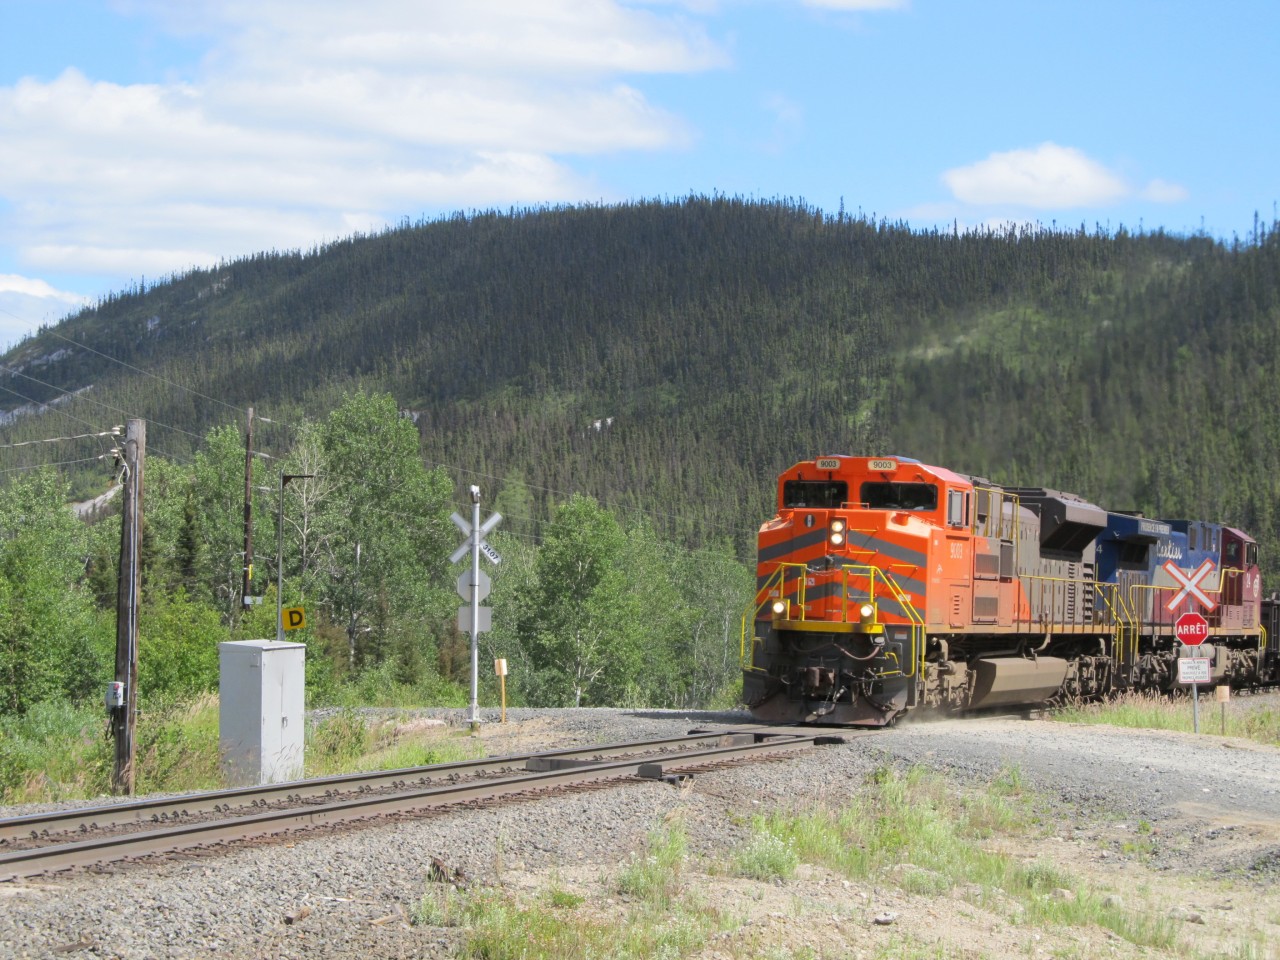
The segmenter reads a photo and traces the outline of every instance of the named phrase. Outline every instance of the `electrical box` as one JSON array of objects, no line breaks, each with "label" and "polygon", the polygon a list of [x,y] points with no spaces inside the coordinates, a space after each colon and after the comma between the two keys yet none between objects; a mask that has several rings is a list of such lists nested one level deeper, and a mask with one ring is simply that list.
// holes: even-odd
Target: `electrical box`
[{"label": "electrical box", "polygon": [[223,768],[230,786],[245,786],[291,781],[303,777],[305,730],[305,645],[271,640],[220,642],[220,744]]},{"label": "electrical box", "polygon": [[105,704],[107,709],[123,708],[126,704],[125,689],[125,683],[118,681],[108,682],[105,697]]}]

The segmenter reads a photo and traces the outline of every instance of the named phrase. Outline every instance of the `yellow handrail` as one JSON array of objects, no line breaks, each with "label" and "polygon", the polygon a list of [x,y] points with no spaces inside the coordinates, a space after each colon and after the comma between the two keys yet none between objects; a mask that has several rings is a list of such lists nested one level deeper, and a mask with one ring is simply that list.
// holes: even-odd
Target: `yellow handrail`
[{"label": "yellow handrail", "polygon": [[[862,597],[851,603],[851,593],[866,593],[865,600],[874,603],[877,595],[877,581],[883,583],[882,595],[888,595],[900,606],[908,620],[911,639],[910,672],[902,672],[902,676],[913,677],[923,674],[925,650],[923,639],[925,622],[909,596],[888,571],[870,565],[849,564],[839,567],[840,578],[841,618],[836,622],[851,623],[860,622],[860,616],[850,608],[865,602]],[[787,618],[807,622],[807,599],[808,577],[818,574],[830,574],[838,571],[812,571],[803,563],[779,563],[757,592],[753,604],[743,613],[740,640],[740,657],[744,670],[758,671],[748,656],[747,630],[776,598],[788,603]],[[787,600],[787,579],[796,580],[795,601]],[[850,580],[867,580],[867,590],[851,590]],[[752,630],[752,651],[756,639]]]}]

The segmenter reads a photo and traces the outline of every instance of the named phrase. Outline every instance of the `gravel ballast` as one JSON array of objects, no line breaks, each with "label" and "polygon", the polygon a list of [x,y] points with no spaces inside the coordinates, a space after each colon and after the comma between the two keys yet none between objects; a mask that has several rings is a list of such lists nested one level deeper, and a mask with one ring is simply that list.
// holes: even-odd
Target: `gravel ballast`
[{"label": "gravel ballast", "polygon": [[[608,872],[644,848],[646,837],[664,818],[679,814],[688,831],[691,855],[714,863],[747,837],[752,813],[847,795],[878,767],[923,765],[967,784],[983,784],[1012,766],[1029,789],[1050,799],[1061,819],[1053,837],[1099,863],[1125,860],[1125,846],[1115,839],[1141,821],[1159,838],[1143,867],[1159,873],[1226,876],[1231,883],[1270,885],[1280,876],[1280,750],[1224,737],[1065,724],[1041,720],[994,718],[910,722],[880,734],[770,762],[734,765],[699,775],[683,789],[663,782],[635,782],[253,845],[170,860],[159,860],[0,886],[0,957],[446,957],[456,947],[458,931],[409,923],[436,859],[474,884],[509,883],[518,877]],[[602,710],[509,711],[505,727],[488,713],[480,734],[488,754],[675,735],[694,729],[747,724],[745,714]],[[929,938],[928,927],[912,930],[903,918],[894,932]],[[826,880],[791,880],[812,895]],[[462,728],[461,714],[437,710],[434,715]],[[778,890],[780,905],[796,894]]]}]

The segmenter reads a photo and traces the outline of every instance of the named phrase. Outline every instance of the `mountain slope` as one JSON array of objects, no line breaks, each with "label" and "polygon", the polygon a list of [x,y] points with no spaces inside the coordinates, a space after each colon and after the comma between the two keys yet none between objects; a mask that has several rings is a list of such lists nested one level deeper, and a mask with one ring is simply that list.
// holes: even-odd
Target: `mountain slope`
[{"label": "mountain slope", "polygon": [[[1273,536],[1280,401],[1272,372],[1280,363],[1280,247],[1272,230],[1230,247],[1204,238],[1100,233],[926,233],[792,204],[691,197],[684,201],[469,215],[353,238],[307,253],[264,253],[110,298],[13,349],[0,372],[6,408],[83,392],[43,414],[23,416],[3,428],[8,442],[146,416],[154,452],[184,458],[210,425],[241,421],[244,406],[281,421],[325,413],[350,389],[386,390],[417,417],[426,458],[482,474],[487,497],[504,494],[536,518],[573,490],[590,493],[621,509],[644,509],[666,533],[691,542],[730,542],[748,556],[754,528],[771,510],[774,475],[796,459],[822,452],[910,454],[990,477],[1071,489],[1109,505],[1220,517]],[[13,467],[45,455],[10,450]]]}]

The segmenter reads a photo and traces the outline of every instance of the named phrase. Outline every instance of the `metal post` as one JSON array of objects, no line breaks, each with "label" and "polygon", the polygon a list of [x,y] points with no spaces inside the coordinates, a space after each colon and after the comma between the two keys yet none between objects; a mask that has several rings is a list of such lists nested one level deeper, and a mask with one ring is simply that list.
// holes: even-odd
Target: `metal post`
[{"label": "metal post", "polygon": [[283,491],[288,482],[294,479],[309,479],[315,475],[299,475],[282,473],[280,475],[277,526],[277,597],[276,638],[277,642],[284,642],[284,635],[282,613],[282,573],[283,569],[282,556],[283,532]]},{"label": "metal post", "polygon": [[1198,734],[1199,730],[1198,701],[1198,684],[1192,683],[1191,687],[1193,699],[1193,732]]},{"label": "metal post", "polygon": [[472,547],[471,552],[472,566],[471,589],[471,675],[470,698],[470,728],[472,733],[478,733],[480,721],[478,710],[478,645],[479,621],[480,543],[481,539],[480,504],[480,487],[472,485],[470,489],[473,504],[472,517]]},{"label": "metal post", "polygon": [[285,484],[285,474],[281,472],[279,485],[277,531],[277,593],[276,638],[277,642],[283,642],[282,605],[282,554],[283,532],[283,492]]},{"label": "metal post", "polygon": [[253,408],[249,407],[247,412],[244,500],[243,520],[244,524],[244,545],[242,595],[242,606],[246,607],[250,605],[253,558],[252,529],[252,490],[253,458]]}]

